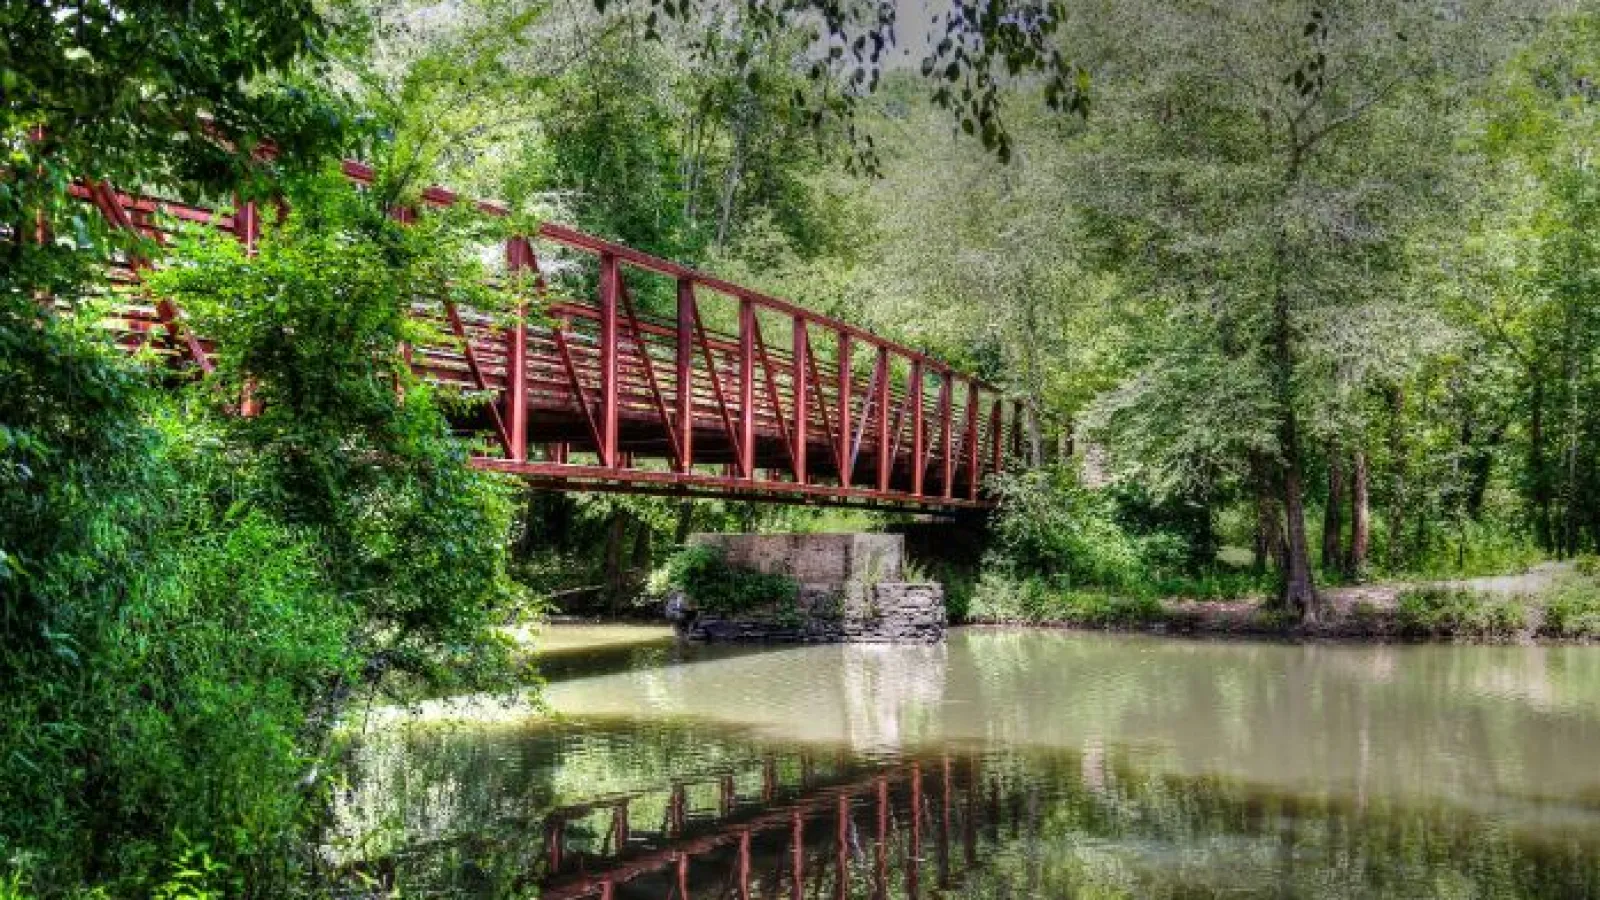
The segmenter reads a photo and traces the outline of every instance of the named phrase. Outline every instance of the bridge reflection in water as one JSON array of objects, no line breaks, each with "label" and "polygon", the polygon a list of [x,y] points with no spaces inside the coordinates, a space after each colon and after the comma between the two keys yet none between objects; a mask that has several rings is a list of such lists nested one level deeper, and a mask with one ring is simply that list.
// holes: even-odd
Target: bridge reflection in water
[{"label": "bridge reflection in water", "polygon": [[[776,757],[763,761],[759,794],[741,797],[735,775],[724,775],[709,783],[716,793],[714,807],[694,808],[689,783],[671,785],[660,826],[641,830],[630,813],[634,798],[557,810],[544,821],[543,898],[702,896],[746,898],[786,893],[795,898],[823,896],[851,897],[856,887],[869,887],[873,897],[889,897],[892,861],[905,896],[918,897],[927,865],[937,888],[950,888],[959,868],[975,863],[982,791],[977,760],[940,757],[930,768],[918,760],[868,774],[838,763],[829,771],[821,771],[812,756],[802,755],[783,768]],[[605,818],[598,847],[590,819]],[[786,785],[781,768],[796,776]],[[958,858],[951,858],[955,843],[962,848]],[[998,786],[989,795],[998,803]]]}]

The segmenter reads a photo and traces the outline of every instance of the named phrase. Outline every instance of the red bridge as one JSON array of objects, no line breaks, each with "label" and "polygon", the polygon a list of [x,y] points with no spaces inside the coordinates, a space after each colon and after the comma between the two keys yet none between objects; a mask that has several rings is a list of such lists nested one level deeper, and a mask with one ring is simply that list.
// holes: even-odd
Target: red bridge
[{"label": "red bridge", "polygon": [[[506,269],[531,275],[546,308],[498,318],[447,303],[415,303],[412,315],[433,320],[455,340],[405,351],[419,376],[479,401],[453,423],[462,434],[489,436],[488,449],[473,464],[518,475],[546,487],[582,491],[602,490],[947,512],[988,506],[983,481],[1020,447],[1020,416],[996,388],[926,355],[843,322],[654,256],[559,225],[545,224],[532,236],[511,238],[503,247]],[[189,330],[173,303],[150,298],[138,286],[143,260],[133,259],[112,273],[123,300],[109,324],[129,351],[147,346],[176,365],[211,370],[211,342]],[[221,228],[253,247],[260,236],[260,214],[252,202],[230,212],[119,192],[101,181],[75,189],[115,225],[168,244],[180,222]],[[572,270],[596,295],[591,303],[553,298],[540,265],[541,255],[549,269]],[[441,208],[464,202],[449,190],[429,188],[422,203]],[[674,315],[645,315],[639,296],[667,297]],[[373,171],[360,163],[345,162],[345,174],[358,184],[371,184]],[[477,201],[482,213],[504,217],[506,209]]]}]

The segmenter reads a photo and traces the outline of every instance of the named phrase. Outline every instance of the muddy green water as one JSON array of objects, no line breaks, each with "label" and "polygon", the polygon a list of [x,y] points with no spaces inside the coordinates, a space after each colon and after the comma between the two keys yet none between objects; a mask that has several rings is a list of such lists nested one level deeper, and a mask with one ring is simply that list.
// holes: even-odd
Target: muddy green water
[{"label": "muddy green water", "polygon": [[409,896],[702,897],[1600,897],[1600,648],[1266,644],[1024,630],[958,629],[944,646],[680,647],[663,630],[569,627],[547,631],[545,710],[472,704],[426,709],[418,717],[378,716],[356,752],[356,778],[343,794],[329,857]]}]

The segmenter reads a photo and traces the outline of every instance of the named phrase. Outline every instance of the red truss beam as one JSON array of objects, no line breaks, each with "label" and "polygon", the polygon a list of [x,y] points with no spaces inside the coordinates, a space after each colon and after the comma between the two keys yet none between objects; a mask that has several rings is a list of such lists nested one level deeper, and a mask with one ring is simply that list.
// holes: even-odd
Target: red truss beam
[{"label": "red truss beam", "polygon": [[[441,344],[407,348],[416,374],[440,386],[460,389],[479,402],[452,422],[460,433],[490,438],[473,464],[558,489],[705,496],[775,502],[952,512],[992,505],[983,480],[1020,453],[1021,409],[994,387],[910,347],[751,289],[565,226],[546,223],[534,235],[509,238],[502,252],[512,286],[544,307],[543,318],[521,300],[508,317],[495,318],[453,305],[416,304],[413,315],[433,320],[451,337]],[[234,214],[119,192],[93,183],[75,190],[117,226],[166,244],[171,220],[217,227],[254,246],[260,232],[259,212],[248,202]],[[164,351],[172,363],[211,371],[212,347],[189,329],[169,302],[129,297],[108,323],[123,346],[134,350],[158,329],[170,335]],[[593,273],[593,300],[551,300],[535,248],[575,259]],[[654,315],[636,300],[649,280],[669,282],[674,308]],[[442,207],[464,202],[448,189],[430,188],[421,193],[423,206]],[[128,259],[112,279],[134,285],[146,260]],[[374,173],[365,165],[346,161],[343,172],[355,183],[370,184]],[[486,215],[505,216],[508,211],[491,203],[473,203]],[[247,395],[240,404],[247,415],[259,402]],[[414,220],[417,210],[395,210],[400,221]],[[872,360],[870,370],[854,364],[858,353]]]}]

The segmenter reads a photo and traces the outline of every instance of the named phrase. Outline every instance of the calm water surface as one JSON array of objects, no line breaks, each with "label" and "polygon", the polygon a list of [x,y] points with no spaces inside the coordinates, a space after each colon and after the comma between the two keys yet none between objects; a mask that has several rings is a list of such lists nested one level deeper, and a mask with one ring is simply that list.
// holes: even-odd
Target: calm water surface
[{"label": "calm water surface", "polygon": [[671,897],[1600,897],[1600,648],[1313,645],[1220,642],[1025,630],[955,630],[946,646],[681,647],[659,630],[556,625],[545,632],[546,711],[478,704],[380,718],[356,750],[357,777],[343,797],[329,853],[348,871],[418,896]]}]

